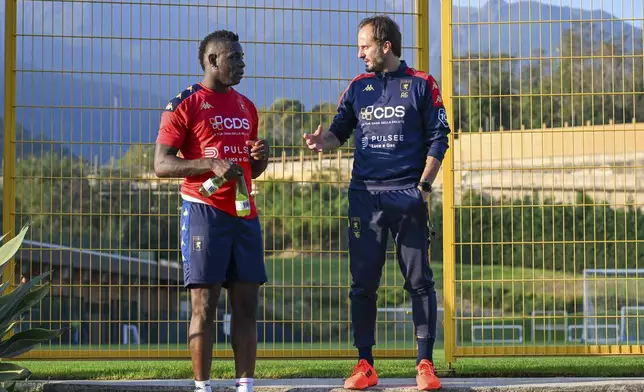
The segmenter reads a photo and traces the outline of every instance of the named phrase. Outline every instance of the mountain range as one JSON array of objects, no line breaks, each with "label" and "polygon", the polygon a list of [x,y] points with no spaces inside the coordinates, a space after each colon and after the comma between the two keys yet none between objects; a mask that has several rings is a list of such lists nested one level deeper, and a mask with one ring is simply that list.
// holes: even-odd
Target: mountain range
[{"label": "mountain range", "polygon": [[[18,156],[28,155],[30,150],[43,151],[37,144],[52,140],[85,159],[108,163],[111,157],[117,159],[134,143],[149,143],[155,139],[161,108],[180,91],[200,78],[201,70],[197,60],[199,40],[213,29],[225,28],[235,30],[244,42],[248,77],[237,87],[261,108],[281,97],[301,100],[307,109],[320,102],[335,102],[349,80],[364,69],[355,46],[354,33],[361,18],[377,12],[412,11],[414,0],[388,0],[367,12],[348,12],[348,5],[338,0],[313,0],[306,6],[314,11],[281,10],[259,1],[235,8],[223,0],[200,1],[194,0],[166,6],[120,4],[121,0],[87,3],[59,1],[24,2],[19,10],[18,43],[17,120],[26,130],[25,139],[43,140],[18,145]],[[642,54],[642,29],[603,10],[585,10],[530,1],[491,0],[479,7],[454,7],[454,52],[459,56],[478,52],[507,53],[524,58],[539,53],[548,56],[557,54],[563,32],[569,29],[591,34],[595,43],[601,40],[623,44],[624,53]],[[440,0],[429,0],[430,72],[440,80],[440,53],[441,47]],[[414,46],[415,17],[411,15],[395,15],[403,31],[403,45]],[[413,51],[406,49],[402,55],[413,67],[416,63]],[[366,2],[360,1],[361,9],[366,9]],[[174,4],[165,0],[156,3]],[[146,37],[140,40],[127,37]]]},{"label": "mountain range", "polygon": [[[561,45],[562,34],[567,30],[572,30],[585,36],[590,35],[591,39],[583,39],[587,42],[611,42],[623,47],[625,53],[642,53],[642,44],[644,37],[641,27],[636,26],[630,21],[622,20],[604,10],[587,10],[531,0],[514,1],[500,0],[490,0],[480,8],[464,7],[453,7],[453,22],[458,24],[454,36],[454,54],[462,56],[470,52],[509,53],[523,58],[540,54],[546,56],[556,56]],[[644,23],[644,15],[635,15],[631,17],[640,18]],[[595,2],[606,4],[611,2]],[[558,2],[562,4],[570,2]]]}]

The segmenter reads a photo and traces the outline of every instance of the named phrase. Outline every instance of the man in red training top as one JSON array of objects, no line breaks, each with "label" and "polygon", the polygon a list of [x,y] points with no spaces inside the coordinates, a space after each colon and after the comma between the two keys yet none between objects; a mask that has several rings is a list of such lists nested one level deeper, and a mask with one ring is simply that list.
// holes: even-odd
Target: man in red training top
[{"label": "man in red training top", "polygon": [[[155,153],[155,172],[158,177],[185,177],[181,190],[182,201],[181,218],[181,247],[185,286],[191,291],[192,316],[189,331],[189,340],[196,391],[211,392],[210,375],[214,329],[214,319],[221,288],[228,289],[232,310],[231,329],[232,347],[234,352],[238,392],[252,391],[257,344],[256,321],[259,286],[267,281],[263,255],[263,240],[255,203],[250,195],[251,214],[240,218],[235,210],[236,176],[242,170],[249,193],[251,189],[251,180],[261,175],[268,165],[268,144],[263,140],[257,140],[258,116],[256,108],[250,100],[232,88],[242,80],[244,67],[243,52],[236,33],[220,30],[206,36],[199,46],[199,58],[204,74],[203,80],[189,87],[169,102],[162,115]],[[225,177],[228,181],[209,197],[205,197],[198,191],[203,182],[215,175]],[[182,158],[176,156],[180,150]]]}]

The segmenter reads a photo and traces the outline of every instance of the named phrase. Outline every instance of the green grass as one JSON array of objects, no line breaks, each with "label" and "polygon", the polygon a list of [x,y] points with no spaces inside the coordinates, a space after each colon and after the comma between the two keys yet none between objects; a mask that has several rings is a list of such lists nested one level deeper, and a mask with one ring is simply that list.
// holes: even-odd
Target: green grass
[{"label": "green grass", "polygon": [[[345,254],[314,253],[310,254],[275,256],[266,259],[269,278],[263,303],[283,312],[286,319],[305,320],[305,324],[318,325],[317,320],[343,320],[348,323],[347,313],[339,315],[304,314],[304,310],[335,307],[348,312],[348,287],[350,280],[348,260]],[[491,358],[459,359],[455,365],[455,376],[462,377],[613,376],[644,376],[644,368],[639,357],[509,357],[505,358]],[[502,288],[509,291],[509,297],[543,295],[555,298],[557,303],[563,303],[566,297],[581,295],[581,282],[574,280],[572,274],[537,269],[505,266],[459,265],[456,270],[457,288],[457,305],[460,309],[463,299],[480,306],[484,296],[496,295],[488,289]],[[34,379],[191,379],[191,363],[187,360],[170,360],[44,361],[22,361],[17,363],[32,370]],[[338,378],[347,377],[355,360],[330,360],[317,358],[309,360],[258,360],[256,378],[300,378],[305,377]],[[383,273],[378,301],[387,300],[387,306],[394,306],[409,298],[402,288],[402,279],[396,261],[389,255]],[[414,377],[414,360],[404,360],[378,360],[377,369],[381,377]],[[289,344],[259,344],[260,349],[318,348],[337,349],[351,349],[350,338],[344,330],[341,334],[341,343]],[[213,378],[234,378],[233,360],[227,359],[213,362]],[[496,317],[486,319],[486,323],[524,323],[525,345],[530,345],[529,322],[520,317],[515,320],[499,313]],[[433,262],[433,266],[438,294],[442,296],[443,263]],[[406,338],[406,342],[381,342],[377,348],[413,348],[413,342]],[[441,346],[437,345],[436,360],[439,373],[445,376],[446,364]],[[90,347],[68,346],[51,346],[52,350],[108,349],[108,344]],[[186,349],[185,345],[150,345],[149,349]],[[464,320],[460,333],[466,340],[470,334],[471,322]],[[139,348],[132,345],[111,345],[110,350],[130,350]],[[394,334],[391,328],[382,339],[390,340]],[[229,344],[218,344],[219,348],[230,348]],[[560,332],[557,340],[563,341],[564,334]],[[459,346],[467,346],[468,342],[459,342]],[[523,314],[529,314],[532,308],[528,308]]]},{"label": "green grass", "polygon": [[[350,283],[349,258],[345,253],[334,253],[314,252],[295,255],[289,253],[283,256],[275,255],[266,258],[266,266],[269,279],[269,285],[300,285],[345,286]],[[464,293],[472,288],[476,297],[476,288],[480,288],[479,284],[490,285],[495,287],[518,288],[519,284],[524,291],[524,295],[534,292],[557,295],[563,295],[563,291],[555,285],[559,282],[565,282],[570,280],[575,276],[568,273],[546,269],[532,268],[525,268],[519,265],[514,266],[506,265],[481,265],[473,264],[460,264],[456,266],[456,281]],[[382,275],[381,286],[395,286],[402,285],[403,281],[398,265],[394,258],[393,254],[388,254]],[[441,261],[433,261],[431,265],[438,290],[443,287],[443,265]],[[575,289],[565,294],[580,294],[582,289],[580,282]]]},{"label": "green grass", "polygon": [[[599,377],[644,377],[644,368],[639,357],[577,357],[513,358],[500,358],[460,359],[456,361],[454,377],[536,377],[559,376]],[[126,380],[149,379],[188,379],[192,378],[190,361],[182,360],[137,361],[127,360],[89,361],[21,361],[17,363],[30,369],[33,374],[32,380]],[[258,360],[255,378],[342,378],[347,376],[356,360],[332,360],[312,359],[310,360]],[[413,377],[415,361],[411,359],[407,360],[377,360],[376,367],[380,377]],[[235,377],[233,360],[228,359],[213,361],[212,378],[222,379]],[[439,375],[443,377],[448,377],[442,350],[436,350],[436,359]]]},{"label": "green grass", "polygon": [[[69,344],[53,345],[42,344],[38,350],[50,350],[55,352],[64,351],[110,350],[113,351],[152,350],[188,350],[188,344],[144,344],[140,345],[128,344],[113,344],[75,345]],[[263,350],[307,350],[352,349],[354,348],[351,342],[327,342],[305,343],[286,343],[264,342],[258,342],[258,349]],[[408,335],[408,340],[386,341],[378,341],[376,346],[380,349],[414,349],[416,344],[412,337],[414,335]],[[216,343],[212,346],[214,350],[226,350],[231,348],[230,342],[225,343]]]},{"label": "green grass", "polygon": [[[529,315],[533,310],[572,309],[581,310],[584,287],[581,274],[557,271],[547,265],[542,268],[523,267],[520,263],[516,265],[484,265],[480,263],[465,261],[455,267],[455,289],[457,309],[467,311],[474,309],[503,309],[503,317]],[[267,304],[279,309],[285,295],[303,298],[308,293],[316,293],[307,305],[346,306],[350,281],[349,260],[346,253],[334,253],[321,251],[304,253],[286,252],[280,255],[274,253],[265,259],[269,280],[264,293]],[[591,295],[595,297],[598,310],[605,309],[616,314],[620,311],[610,307],[616,304],[615,298],[641,298],[644,294],[644,285],[638,285],[632,277],[617,282],[613,280],[600,280],[590,284]],[[402,288],[404,282],[393,253],[388,253],[380,284],[378,306],[398,306],[409,301],[409,296]],[[431,264],[439,298],[443,297],[443,262],[434,260]],[[315,302],[322,292],[334,297],[334,303]],[[338,295],[342,300],[335,300]],[[305,302],[299,304],[304,307]]]},{"label": "green grass", "polygon": [[[456,266],[457,291],[462,291],[463,295],[473,299],[477,297],[482,286],[487,287],[503,287],[518,294],[529,295],[533,293],[548,294],[555,296],[563,296],[564,292],[559,285],[570,281],[574,276],[573,274],[536,268],[525,268],[521,266],[481,265],[473,264],[460,264]],[[348,286],[350,282],[349,259],[345,253],[314,253],[273,255],[266,258],[266,266],[269,279],[268,286],[292,285],[296,286],[329,287]],[[402,286],[403,280],[397,263],[392,254],[388,254],[381,278],[381,287],[397,288]],[[443,289],[443,265],[441,261],[431,262],[437,289]],[[582,286],[579,282],[574,288],[566,291],[566,295],[581,294]]]}]

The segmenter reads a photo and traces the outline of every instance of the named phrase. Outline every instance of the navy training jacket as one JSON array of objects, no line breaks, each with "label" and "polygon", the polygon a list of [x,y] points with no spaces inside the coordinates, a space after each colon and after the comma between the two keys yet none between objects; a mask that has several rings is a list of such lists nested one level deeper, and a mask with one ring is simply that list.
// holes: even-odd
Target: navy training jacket
[{"label": "navy training jacket", "polygon": [[424,72],[408,67],[405,61],[401,61],[400,67],[396,71],[361,74],[352,80],[340,98],[337,112],[329,129],[343,144],[349,139],[355,130],[354,140],[355,148],[351,183],[350,188],[369,190],[393,190],[410,188],[418,183],[424,169],[427,155],[442,161],[448,148],[448,136],[450,129],[448,124],[439,86],[433,77]]}]

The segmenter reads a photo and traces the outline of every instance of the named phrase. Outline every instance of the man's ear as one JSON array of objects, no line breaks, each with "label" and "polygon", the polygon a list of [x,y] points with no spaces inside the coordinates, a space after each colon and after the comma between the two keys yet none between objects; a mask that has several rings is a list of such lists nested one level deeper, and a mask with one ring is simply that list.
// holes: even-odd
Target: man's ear
[{"label": "man's ear", "polygon": [[212,53],[208,55],[208,57],[209,63],[211,67],[216,68],[217,66],[216,62],[217,58],[216,54],[212,54]]},{"label": "man's ear", "polygon": [[386,54],[391,51],[391,46],[392,46],[390,41],[385,41],[383,45],[383,52]]}]

